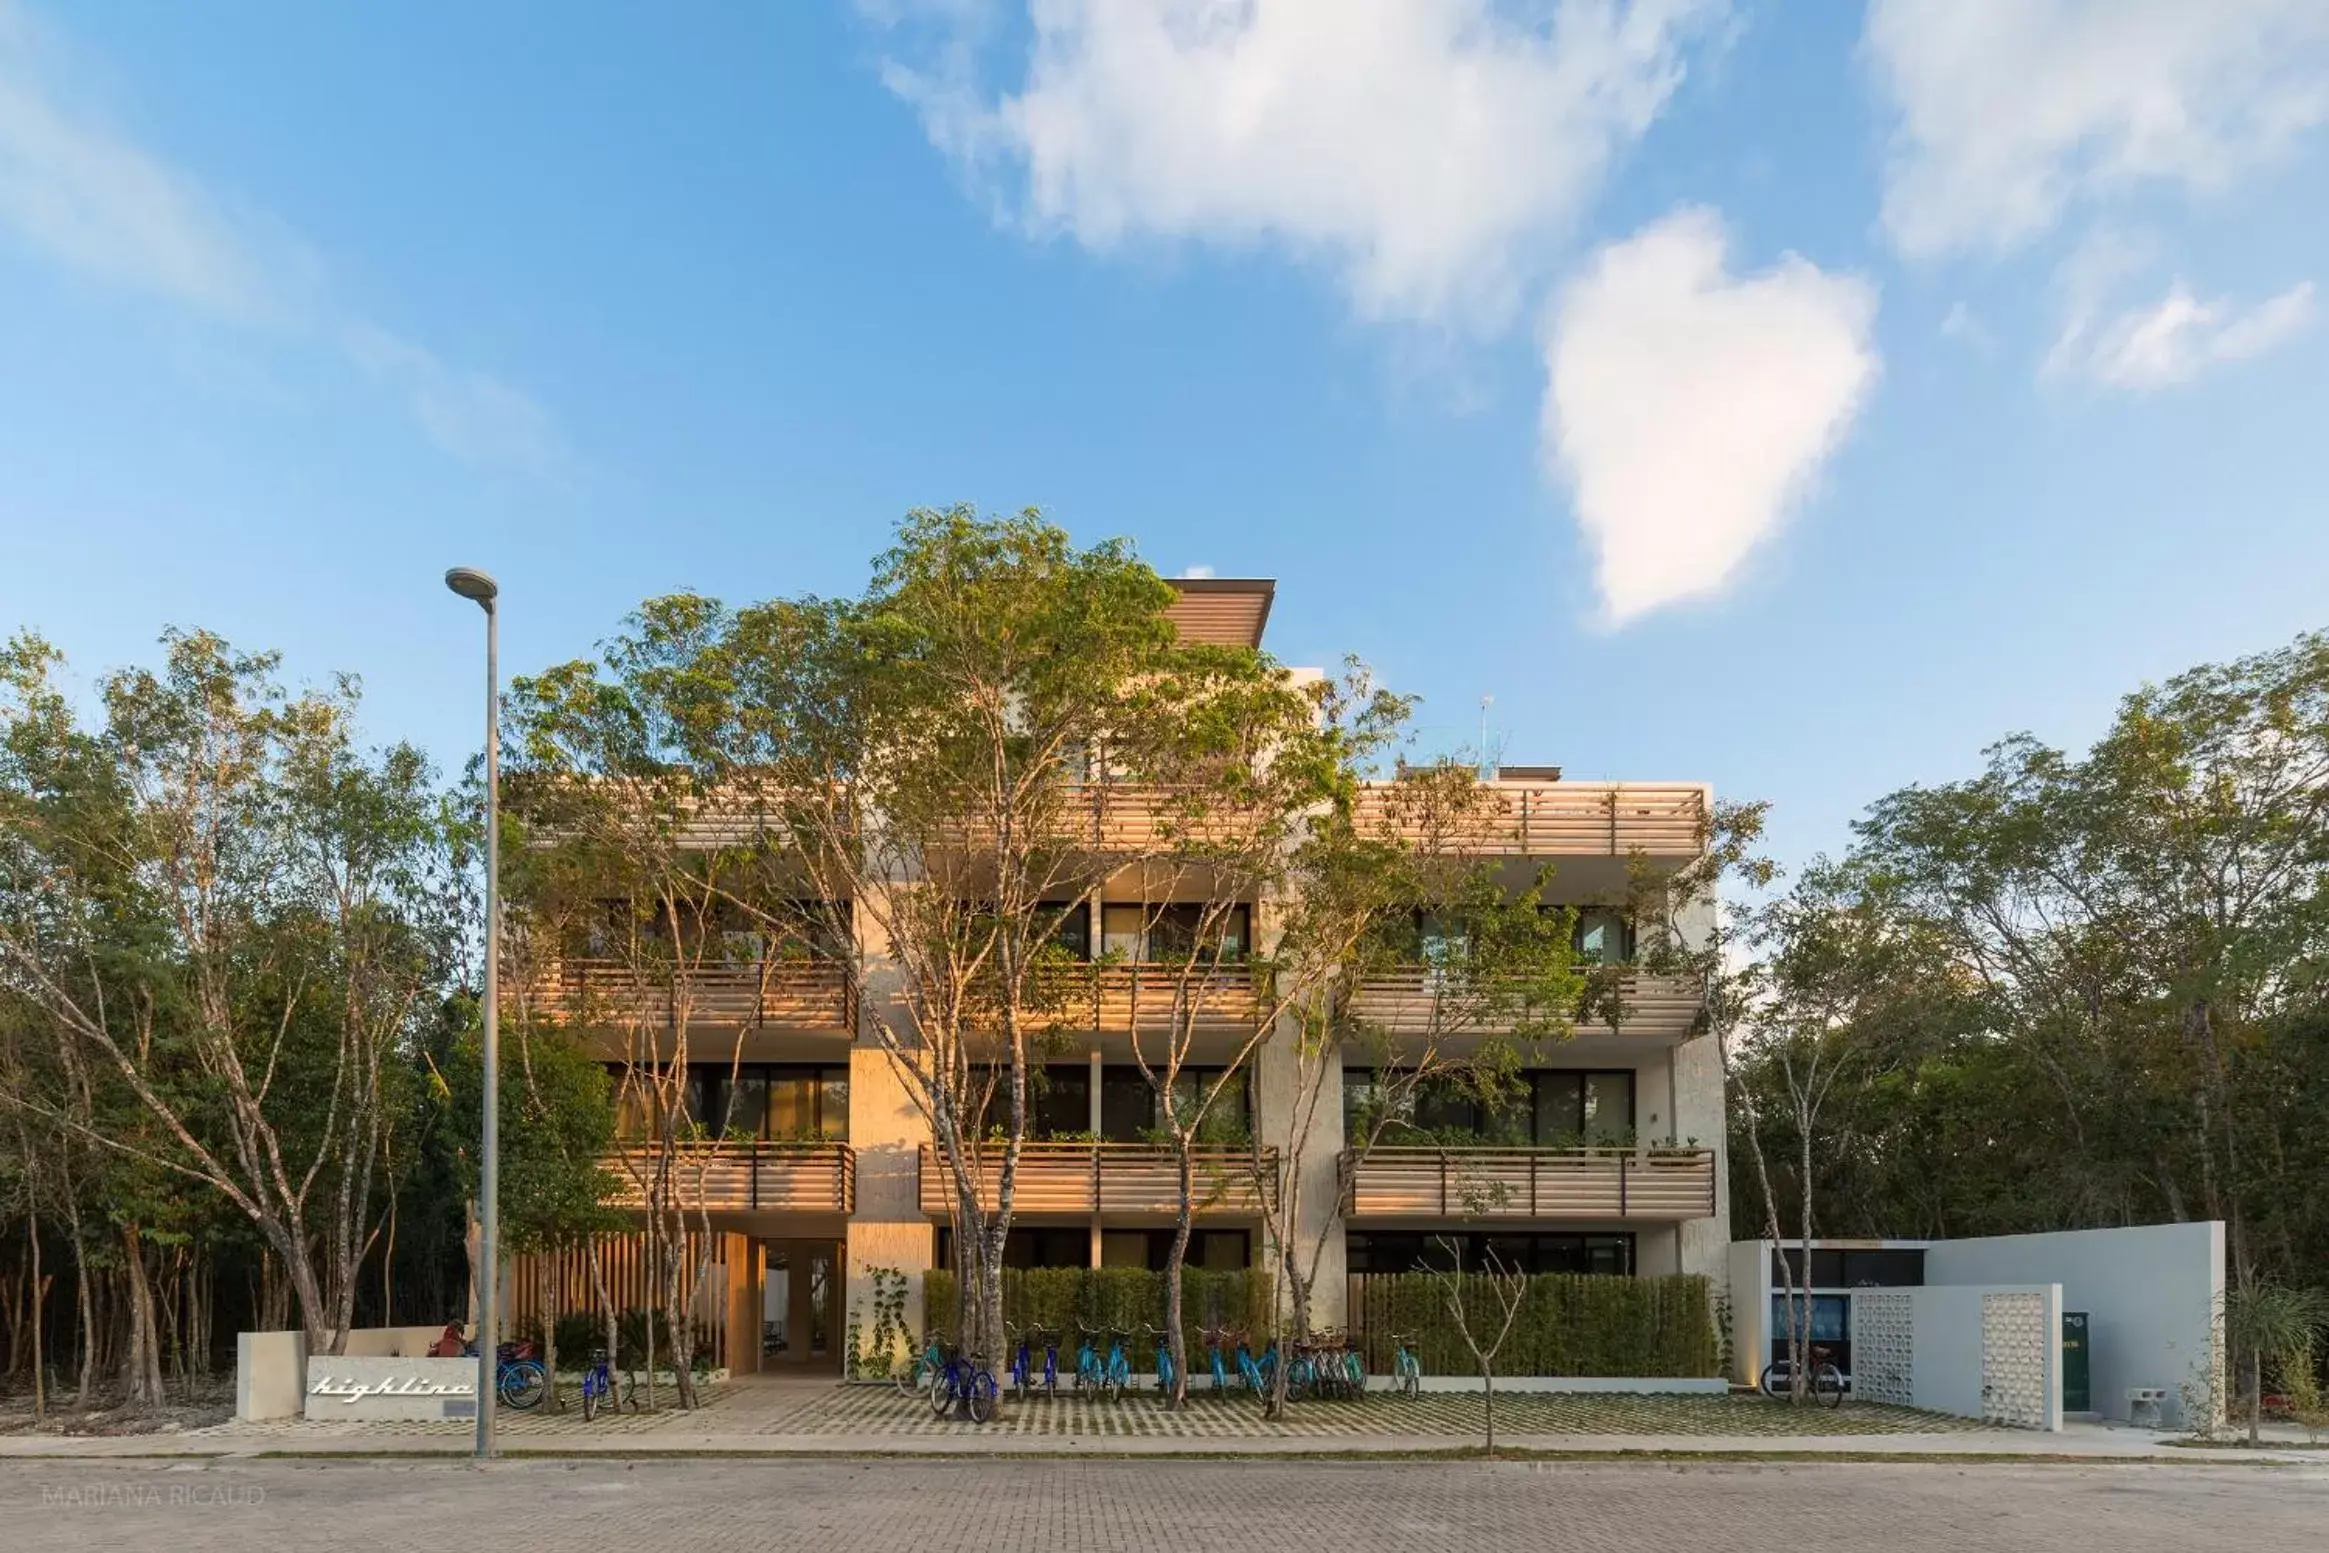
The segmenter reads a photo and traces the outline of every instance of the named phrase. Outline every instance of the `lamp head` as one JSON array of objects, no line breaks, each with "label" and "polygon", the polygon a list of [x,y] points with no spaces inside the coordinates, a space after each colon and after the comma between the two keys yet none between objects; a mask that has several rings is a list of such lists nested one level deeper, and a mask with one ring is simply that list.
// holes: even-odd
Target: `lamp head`
[{"label": "lamp head", "polygon": [[464,567],[449,569],[445,576],[445,582],[449,589],[460,596],[473,600],[490,612],[499,591],[493,577],[482,571]]}]

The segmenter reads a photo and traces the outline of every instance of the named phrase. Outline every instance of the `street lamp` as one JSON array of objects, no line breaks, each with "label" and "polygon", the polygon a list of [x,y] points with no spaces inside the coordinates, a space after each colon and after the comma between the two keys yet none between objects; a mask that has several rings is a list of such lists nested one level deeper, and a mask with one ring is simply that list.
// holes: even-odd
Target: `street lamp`
[{"label": "street lamp", "polygon": [[483,1076],[479,1254],[478,1265],[479,1307],[475,1455],[481,1461],[494,1456],[498,1339],[498,777],[497,584],[486,572],[458,566],[445,573],[445,583],[454,593],[478,603],[486,615],[486,872],[482,1063]]}]

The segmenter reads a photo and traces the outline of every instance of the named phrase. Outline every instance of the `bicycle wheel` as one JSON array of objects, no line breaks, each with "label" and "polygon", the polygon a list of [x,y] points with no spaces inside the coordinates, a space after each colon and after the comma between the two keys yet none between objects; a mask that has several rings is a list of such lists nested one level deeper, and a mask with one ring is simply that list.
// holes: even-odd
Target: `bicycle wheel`
[{"label": "bicycle wheel", "polygon": [[1841,1372],[1832,1364],[1823,1364],[1814,1373],[1814,1393],[1816,1402],[1831,1408],[1841,1407],[1846,1388]]},{"label": "bicycle wheel", "polygon": [[520,1411],[530,1410],[539,1405],[547,1393],[547,1376],[543,1364],[534,1360],[518,1360],[503,1368],[497,1381],[497,1396],[503,1406]]},{"label": "bicycle wheel", "polygon": [[586,1424],[594,1421],[598,1407],[598,1395],[595,1376],[585,1375],[581,1393],[581,1412],[583,1420]]},{"label": "bicycle wheel", "polygon": [[922,1361],[918,1358],[898,1360],[892,1367],[891,1377],[900,1397],[913,1397],[918,1390]]},{"label": "bicycle wheel", "polygon": [[971,1421],[977,1424],[983,1424],[991,1420],[994,1415],[998,1398],[996,1381],[991,1374],[981,1370],[973,1374],[968,1385],[968,1408]]},{"label": "bicycle wheel", "polygon": [[1773,1363],[1764,1368],[1758,1379],[1758,1389],[1767,1397],[1778,1399],[1788,1394],[1789,1387],[1787,1370],[1783,1364]]},{"label": "bicycle wheel", "polygon": [[930,1384],[929,1403],[935,1415],[942,1418],[949,1415],[957,1398],[954,1371],[950,1369],[933,1374]]}]

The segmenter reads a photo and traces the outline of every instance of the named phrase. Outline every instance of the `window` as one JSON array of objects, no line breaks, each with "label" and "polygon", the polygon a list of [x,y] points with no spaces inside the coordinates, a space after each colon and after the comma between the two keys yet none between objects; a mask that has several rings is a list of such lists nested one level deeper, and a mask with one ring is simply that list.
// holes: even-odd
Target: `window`
[{"label": "window", "polygon": [[1573,943],[1577,956],[1588,963],[1603,964],[1629,963],[1635,956],[1635,929],[1622,912],[1608,907],[1581,907],[1577,911]]},{"label": "window", "polygon": [[1243,962],[1250,948],[1250,909],[1243,904],[1208,914],[1206,907],[1194,904],[1104,904],[1102,908],[1102,953],[1123,962],[1166,963],[1189,960],[1199,949],[1200,929],[1208,930],[1203,947],[1208,957],[1217,950],[1224,963]]},{"label": "window", "polygon": [[1091,960],[1091,922],[1089,909],[1082,902],[1044,902],[1038,909],[1048,917],[1048,942],[1075,960]]},{"label": "window", "polygon": [[[1090,1231],[1087,1226],[1019,1226],[1007,1231],[1003,1265],[1007,1268],[1084,1268],[1091,1265]],[[943,1225],[937,1229],[936,1266],[946,1271],[956,1268],[952,1229]]]},{"label": "window", "polygon": [[[1566,1147],[1631,1144],[1634,1135],[1635,1077],[1633,1070],[1532,1070],[1518,1075],[1518,1088],[1504,1090],[1489,1104],[1456,1078],[1428,1078],[1405,1093],[1406,1114],[1394,1118],[1379,1140],[1392,1145],[1417,1142],[1419,1134],[1505,1146]],[[1381,1107],[1391,1104],[1373,1070],[1347,1070],[1344,1080],[1345,1136],[1356,1139],[1364,1133]]]}]

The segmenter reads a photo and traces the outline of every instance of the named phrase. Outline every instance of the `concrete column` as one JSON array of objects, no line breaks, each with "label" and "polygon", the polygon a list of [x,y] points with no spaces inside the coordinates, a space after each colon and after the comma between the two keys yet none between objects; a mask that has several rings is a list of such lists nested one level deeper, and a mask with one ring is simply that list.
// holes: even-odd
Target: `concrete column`
[{"label": "concrete column", "polygon": [[877,1006],[894,1006],[901,981],[886,939],[864,909],[855,913],[860,957],[860,1027],[850,1053],[850,1145],[856,1157],[856,1210],[848,1224],[844,1302],[837,1342],[845,1342],[848,1315],[854,1310],[868,1335],[873,1323],[873,1268],[894,1268],[908,1274],[905,1322],[914,1335],[926,1330],[921,1277],[935,1262],[934,1224],[920,1211],[918,1190],[919,1146],[929,1140],[928,1128],[890,1054],[871,1032]]},{"label": "concrete column", "polygon": [[[1100,1138],[1103,1118],[1102,1087],[1104,1076],[1104,1059],[1096,1043],[1089,1054],[1088,1129],[1094,1138]],[[1104,1225],[1096,1206],[1089,1223],[1089,1266],[1097,1268],[1103,1265]],[[1098,903],[1094,901],[1093,909],[1095,916],[1094,931],[1096,944]]]}]

